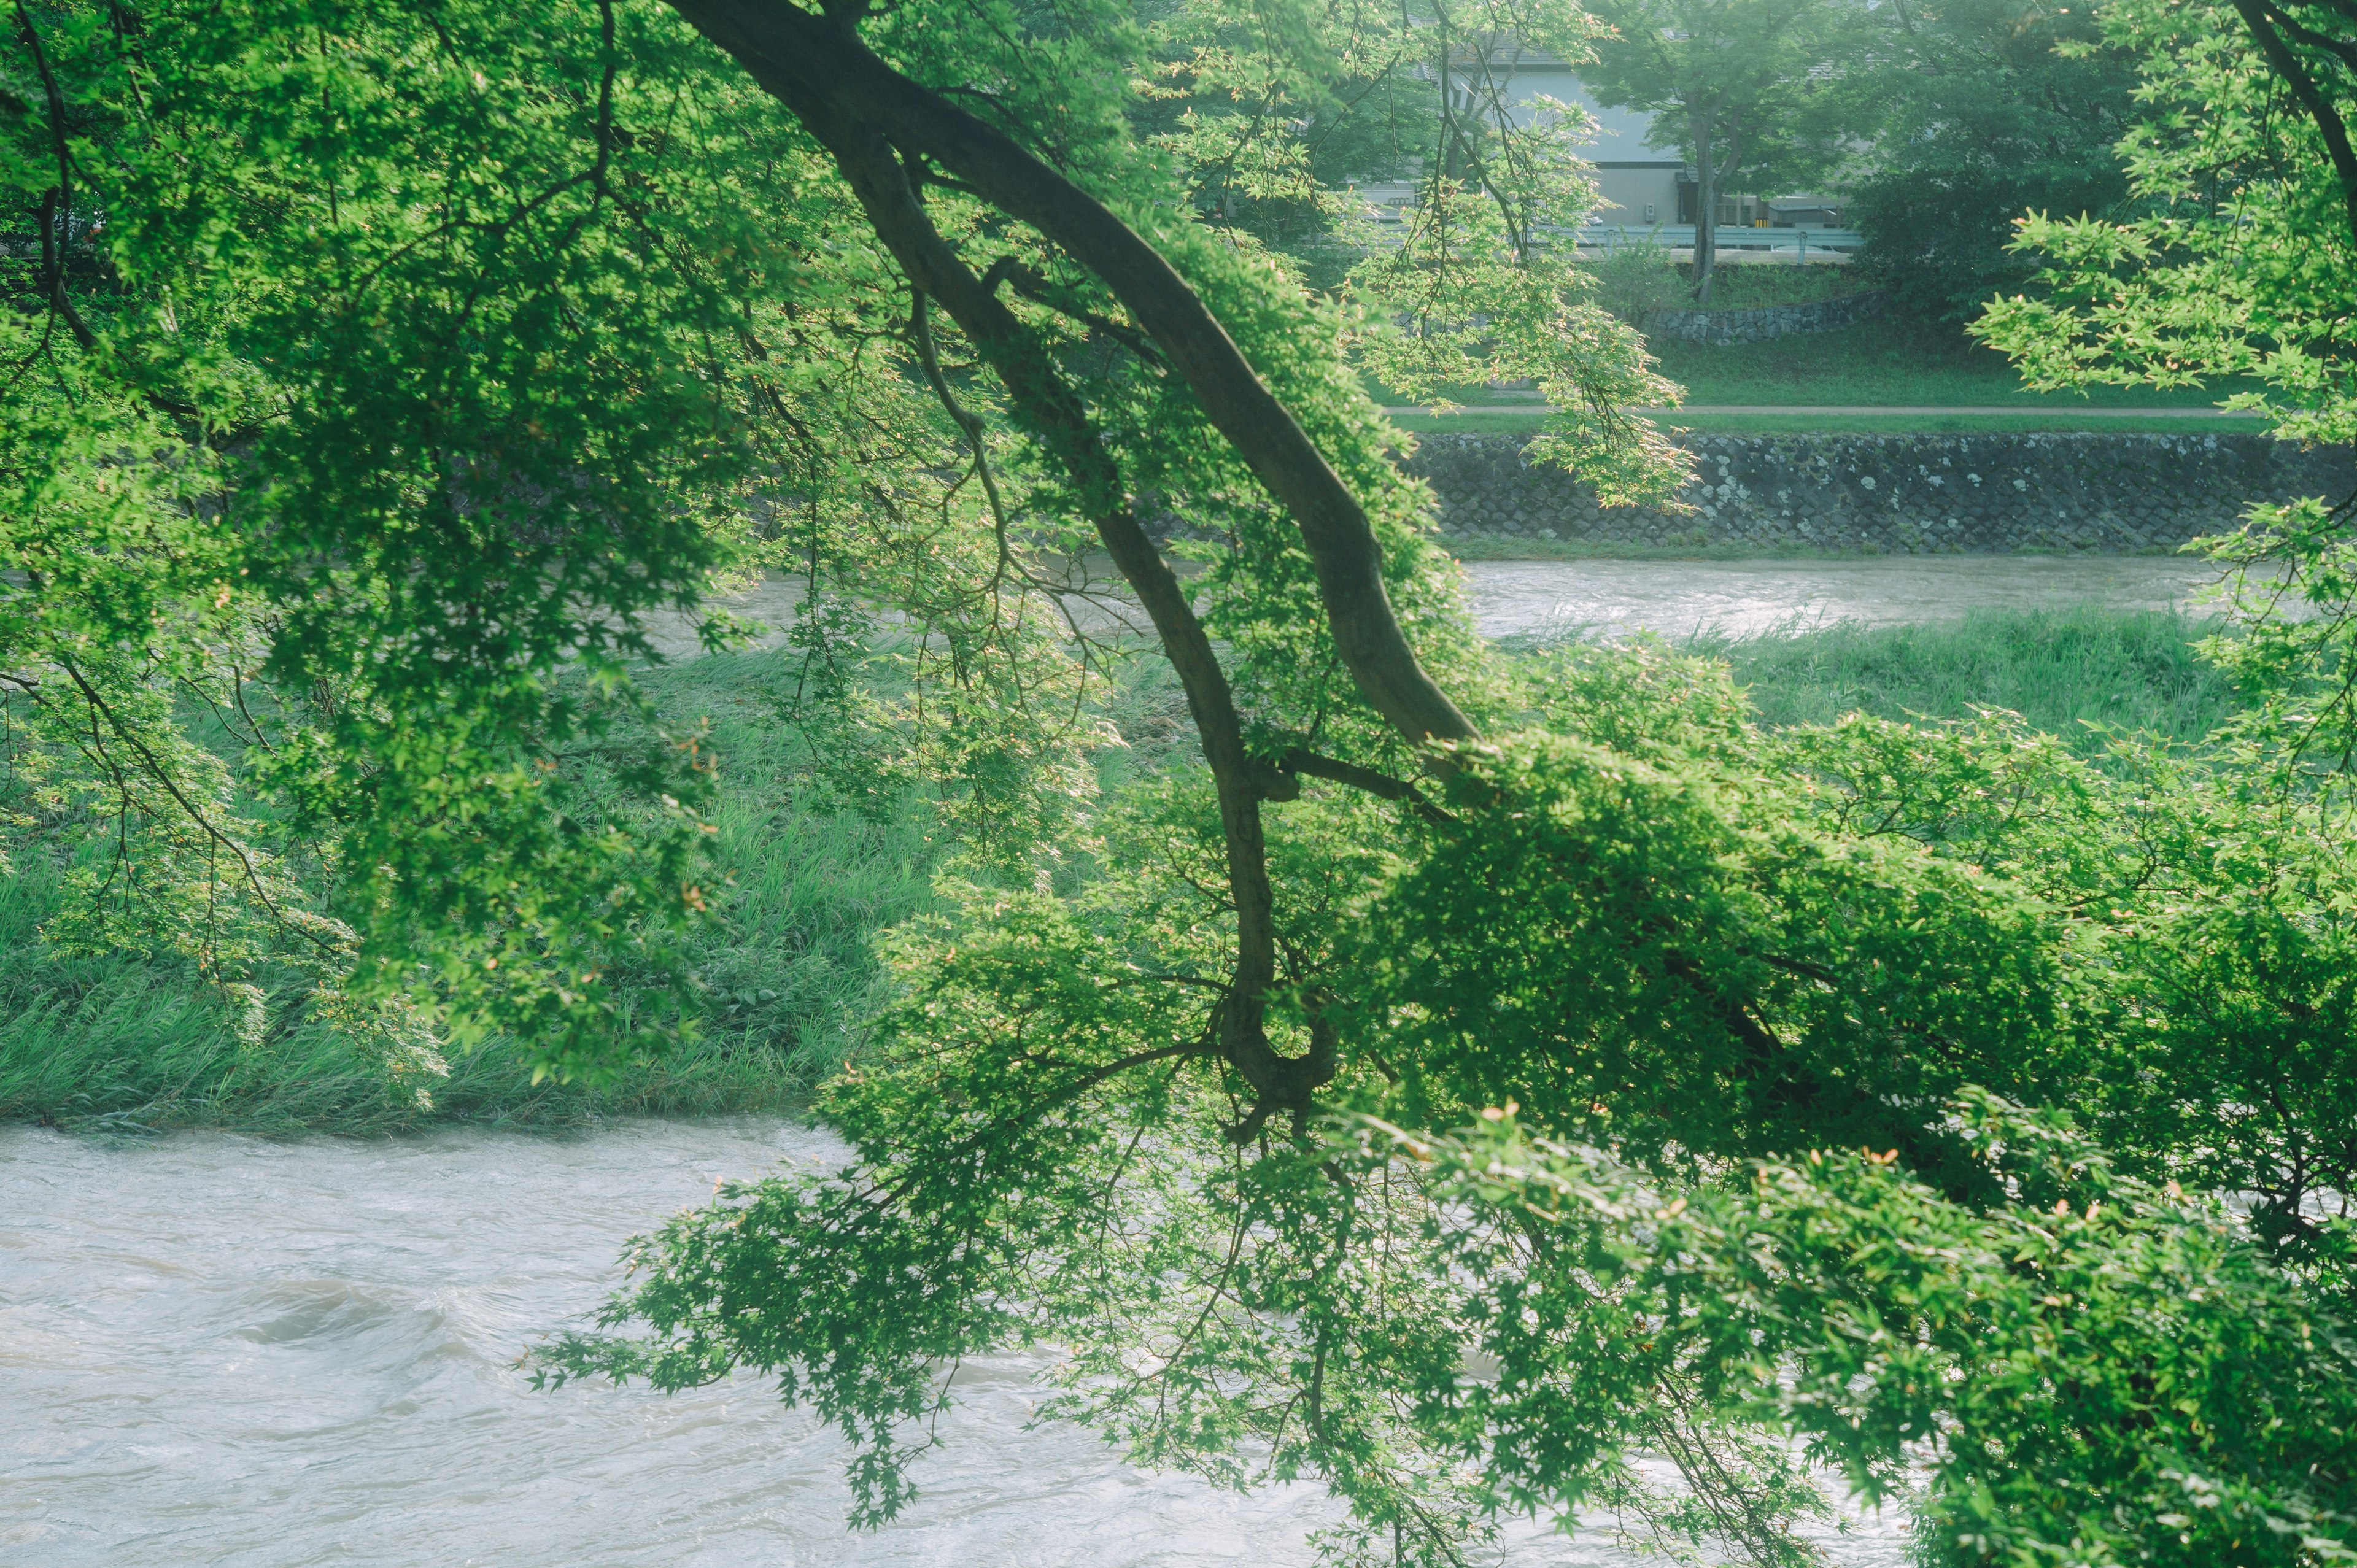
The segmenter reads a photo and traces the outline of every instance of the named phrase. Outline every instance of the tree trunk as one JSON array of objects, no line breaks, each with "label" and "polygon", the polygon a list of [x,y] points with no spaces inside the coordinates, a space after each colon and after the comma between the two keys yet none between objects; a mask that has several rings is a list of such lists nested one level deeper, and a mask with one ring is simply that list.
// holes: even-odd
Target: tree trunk
[{"label": "tree trunk", "polygon": [[1701,107],[1689,107],[1690,130],[1695,147],[1697,179],[1697,205],[1694,266],[1695,277],[1693,296],[1698,307],[1709,306],[1716,260],[1715,232],[1719,184],[1723,177],[1715,161],[1715,115]]}]

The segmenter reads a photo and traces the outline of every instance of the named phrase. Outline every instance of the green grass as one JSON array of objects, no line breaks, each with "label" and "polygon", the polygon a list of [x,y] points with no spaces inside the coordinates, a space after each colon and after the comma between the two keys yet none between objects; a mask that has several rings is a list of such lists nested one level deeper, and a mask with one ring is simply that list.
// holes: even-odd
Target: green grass
[{"label": "green grass", "polygon": [[773,716],[773,692],[788,679],[785,654],[720,656],[646,675],[646,685],[672,721],[708,717],[722,774],[715,854],[728,884],[719,920],[695,956],[713,1004],[697,1040],[595,1087],[534,1081],[525,1055],[503,1038],[447,1057],[447,1073],[391,1072],[362,1046],[303,1016],[291,983],[273,990],[269,1026],[254,1044],[241,1041],[220,998],[184,965],[164,961],[66,958],[44,948],[37,932],[59,898],[59,868],[28,864],[0,886],[0,1120],[156,1128],[208,1124],[270,1133],[311,1130],[368,1134],[455,1120],[548,1126],[615,1115],[732,1112],[794,1105],[850,1051],[877,974],[870,946],[876,933],[929,904],[931,857],[921,808],[883,822],[802,808],[799,744]]},{"label": "green grass", "polygon": [[1763,725],[1823,724],[1856,710],[1891,719],[1966,717],[1975,703],[2019,712],[2029,724],[2092,752],[2104,744],[2092,725],[2153,732],[2178,743],[2198,740],[2234,710],[2233,685],[2192,647],[2215,624],[2169,612],[2061,609],[2031,611],[1976,610],[1954,621],[1897,627],[1845,626],[1741,639],[1698,638],[1686,646],[1727,659]]},{"label": "green grass", "polygon": [[[2002,416],[1895,416],[1886,425],[1871,415],[1844,419],[1743,414],[1673,416],[1678,424],[1715,433],[2137,428],[2134,421],[2070,420],[2090,408],[2211,408],[2230,392],[2258,390],[2258,382],[2242,381],[2190,388],[2097,387],[2083,392],[2029,392],[2004,356],[1958,336],[1893,316],[1879,316],[1838,331],[1732,345],[1706,345],[1658,337],[1651,344],[1663,373],[1686,389],[1686,403],[1698,405],[1809,406],[2003,407],[2022,412]],[[1409,430],[1534,429],[1539,419],[1529,393],[1468,386],[1448,391],[1449,399],[1477,412],[1458,415],[1394,415]],[[2256,429],[2256,421],[2200,422],[2201,428]],[[1376,400],[1395,407],[1405,400],[1371,383]],[[2151,427],[2181,430],[2196,425],[2193,421],[2168,420]]]},{"label": "green grass", "polygon": [[2270,427],[2263,421],[2222,414],[2196,417],[2170,416],[2147,418],[2091,416],[2084,411],[2061,409],[2022,414],[1804,415],[1671,413],[1663,418],[1664,424],[1706,435],[1770,435],[2070,433],[2191,435],[2265,435]]},{"label": "green grass", "polygon": [[[1827,415],[1786,415],[1749,413],[1700,414],[1674,411],[1657,417],[1662,424],[1706,435],[1772,435],[2069,433],[2203,435],[2261,435],[2269,428],[2264,422],[2237,417],[2089,417],[2083,411],[2060,410],[2019,414]],[[1417,434],[1532,435],[1543,427],[1547,415],[1526,407],[1517,410],[1473,407],[1459,414],[1395,413],[1391,418],[1403,428]]]},{"label": "green grass", "polygon": [[[354,1041],[305,1017],[283,990],[261,1037],[242,1042],[216,997],[182,965],[124,957],[66,959],[42,947],[38,929],[60,897],[57,868],[28,864],[0,884],[0,1117],[98,1130],[217,1126],[270,1134],[317,1132],[371,1135],[457,1121],[531,1127],[578,1123],[613,1115],[717,1113],[793,1107],[853,1049],[877,977],[872,945],[877,933],[929,905],[932,851],[921,809],[877,822],[797,803],[808,786],[798,743],[773,715],[789,656],[770,653],[710,658],[645,678],[672,720],[708,716],[723,777],[716,851],[731,889],[698,960],[715,1002],[699,1040],[594,1087],[533,1081],[525,1055],[503,1039],[448,1058],[446,1072],[395,1072]],[[1858,709],[1889,717],[1963,717],[1975,703],[2004,706],[2093,750],[2087,720],[2193,740],[2232,710],[2231,688],[2190,647],[2206,625],[2170,614],[2083,611],[1972,613],[1957,623],[1884,628],[1841,627],[1689,645],[1727,660],[1767,725],[1824,722]],[[1103,758],[1107,786],[1154,768],[1187,738],[1183,707],[1166,671],[1143,660],[1116,715],[1132,746]]]},{"label": "green grass", "polygon": [[2023,390],[2012,363],[1992,349],[1893,316],[1881,316],[1839,331],[1730,345],[1703,345],[1663,338],[1652,343],[1664,375],[1686,387],[1688,403],[1705,404],[1784,405],[2006,405],[2046,412],[2090,407],[2208,407],[2233,391],[2254,389],[2242,383],[2200,388],[2100,387],[2078,392],[2033,393]]}]

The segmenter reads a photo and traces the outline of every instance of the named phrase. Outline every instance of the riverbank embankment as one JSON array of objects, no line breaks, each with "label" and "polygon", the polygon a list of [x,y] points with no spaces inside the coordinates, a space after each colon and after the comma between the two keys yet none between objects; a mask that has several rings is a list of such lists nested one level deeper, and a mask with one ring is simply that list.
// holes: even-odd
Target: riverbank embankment
[{"label": "riverbank embankment", "polygon": [[1695,461],[1695,476],[1669,506],[1603,508],[1588,486],[1558,468],[1532,463],[1525,436],[1481,434],[1422,435],[1405,467],[1435,489],[1445,536],[1478,546],[1585,544],[1604,552],[1706,551],[1715,553],[1953,554],[2056,553],[2129,554],[2166,551],[2237,526],[2253,503],[2308,495],[2344,496],[2357,487],[2357,456],[2343,448],[2309,448],[2259,434],[2031,434],[2001,435],[1680,436]]}]

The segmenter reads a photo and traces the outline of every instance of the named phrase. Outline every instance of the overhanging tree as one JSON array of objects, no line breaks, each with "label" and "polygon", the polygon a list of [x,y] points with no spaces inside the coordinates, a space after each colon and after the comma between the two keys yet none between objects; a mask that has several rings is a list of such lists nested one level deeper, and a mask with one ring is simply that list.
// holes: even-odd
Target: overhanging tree
[{"label": "overhanging tree", "polygon": [[[2010,1178],[1971,1154],[1975,1124],[2021,1143],[2025,1126],[1963,1121],[1942,1099],[1975,1080],[2044,1095],[2105,1062],[2126,1021],[2084,989],[2108,963],[2106,940],[2026,875],[2042,852],[1932,825],[2014,741],[1964,742],[1922,767],[1861,837],[1763,786],[1732,699],[1612,660],[1518,695],[1468,670],[1495,714],[1534,703],[1614,750],[1537,738],[1451,753],[1443,786],[1386,828],[1388,807],[1303,792],[1263,833],[1273,963],[1256,958],[1259,883],[1238,878],[1236,788],[1221,779],[1215,816],[1172,790],[1122,814],[1098,878],[1071,897],[977,886],[961,916],[901,945],[902,1001],[882,1020],[883,1058],[826,1101],[861,1156],[840,1176],[750,1185],[645,1245],[646,1282],[615,1308],[655,1338],[569,1342],[554,1361],[682,1384],[754,1364],[858,1436],[861,1514],[886,1518],[908,1497],[898,1430],[946,1397],[934,1369],[999,1344],[1044,1337],[1073,1355],[1069,1412],[1104,1423],[1146,1457],[1230,1479],[1316,1470],[1353,1505],[1359,1547],[1448,1561],[1491,1509],[1616,1501],[1675,1534],[1714,1538],[1763,1562],[1804,1554],[1785,1526],[1821,1500],[1789,1451],[1727,1426],[1731,1340],[1645,1380],[1605,1380],[1579,1351],[1551,1344],[1531,1375],[1602,1427],[1578,1453],[1528,1468],[1491,1416],[1454,1427],[1438,1414],[1460,1371],[1469,1306],[1442,1248],[1463,1233],[1409,1156],[1339,1163],[1304,1112],[1378,1105],[1443,1123],[1513,1095],[1546,1121],[1707,1185],[1692,1158],[1817,1139],[1870,1144],[1939,1185],[1932,1210],[1960,1216],[1996,1200]],[[2331,1520],[2341,1463],[2243,1447],[2242,1427],[2184,1475],[2232,1475],[2236,1544],[2276,1521]],[[1895,776],[1845,732],[1765,767],[1865,794]],[[2065,1482],[2138,1546],[2174,1528],[2177,1492],[2114,1496],[2092,1474]],[[2045,1521],[2004,1504],[1987,1533],[1943,1537],[1942,1554],[2032,1550]],[[1629,1461],[1641,1443],[1681,1455],[1696,1490],[1684,1500],[1647,1491]],[[1869,1412],[1868,1477],[1941,1418]],[[1270,1002],[1254,1021],[1289,1077],[1280,1095],[1231,1013],[1265,974]],[[964,190],[996,190],[941,139],[921,147]],[[2183,1429],[2160,1423],[2135,1463],[2161,1475]],[[2107,879],[2134,852],[2096,833],[2093,876]],[[1998,1427],[2027,1414],[2029,1386],[1992,1406]],[[1412,739],[1421,737],[1361,672],[1360,689]],[[1141,325],[1152,306],[1092,264]],[[1371,782],[1377,800],[1408,793],[1404,768]],[[1020,214],[1051,242],[1060,214]]]},{"label": "overhanging tree", "polygon": [[[1935,1469],[1935,1553],[2055,1560],[2055,1530],[2097,1520],[2061,1559],[2310,1562],[2348,1537],[2345,1337],[2327,1305],[2341,1233],[2305,1211],[2345,1085],[2340,807],[2310,782],[2268,797],[2232,757],[2086,768],[2000,719],[1950,733],[1863,723],[1763,736],[1718,669],[1641,647],[1505,660],[1475,640],[1342,346],[1365,328],[1231,227],[1198,223],[1192,174],[1131,117],[1152,40],[1116,8],[803,8],[732,0],[661,7],[27,10],[10,81],[9,180],[36,229],[16,263],[9,547],[42,568],[1,623],[20,690],[112,659],[90,750],[57,763],[144,824],[199,759],[165,749],[181,675],[232,710],[250,650],[275,695],[244,759],[344,853],[359,941],[428,1001],[536,1028],[556,1065],[590,1063],[600,1003],[620,1015],[673,972],[661,940],[700,900],[690,811],[590,820],[568,809],[649,606],[694,602],[707,563],[767,551],[809,573],[795,650],[816,691],[865,615],[916,618],[925,716],[842,706],[845,764],[919,754],[975,846],[939,918],[899,932],[873,1048],[823,1101],[856,1155],[844,1171],[749,1184],[640,1247],[645,1276],[614,1313],[652,1335],[567,1341],[546,1364],[683,1384],[757,1365],[854,1435],[860,1518],[905,1502],[913,1433],[959,1357],[1042,1340],[1069,1352],[1066,1412],[1219,1481],[1316,1474],[1350,1505],[1340,1552],[1452,1562],[1504,1511],[1613,1504],[1662,1536],[1770,1563],[1809,1555],[1790,1525],[1827,1504],[1812,1456],[1888,1480],[1919,1438],[1976,1434]],[[1205,760],[1086,810],[1071,804],[1102,647],[1057,628],[1054,570],[1092,541],[1116,560],[1182,682]],[[1575,274],[1510,238],[1524,209],[1509,157],[1432,213],[1471,221],[1418,252],[1443,328],[1503,322],[1523,353],[1602,390],[1644,381],[1635,345],[1578,309]],[[2086,1288],[2136,1349],[2076,1337],[2054,1364],[2118,1430],[2075,1448],[2039,1370],[1964,1402],[1948,1376],[1977,1349],[1968,1296],[1994,1286],[2007,1353],[2043,1354]],[[2186,1259],[2223,1295],[2179,1391],[2139,1361]],[[2083,1105],[2149,1183],[2109,1189],[2071,1135],[1972,1090]],[[1675,471],[1609,407],[1576,413],[1570,431],[1630,483]],[[2257,1240],[2199,1193],[2176,1211],[2163,1181],[2261,1190],[2287,1223]],[[1505,1180],[1484,1143],[1426,1133],[1515,1118],[1555,1145]],[[2234,1121],[2287,1036],[2316,1062],[2274,1122]],[[1331,17],[1265,29],[1275,72],[1330,71]],[[2298,1322],[2311,1337],[2263,1380],[2237,1324]],[[1146,508],[1185,522],[1206,571],[1184,585],[1144,528]],[[2310,813],[2300,876],[2253,873],[2284,811]],[[73,560],[70,515],[135,518],[153,532]],[[686,735],[643,757],[645,793],[695,779]],[[1666,1333],[1686,1282],[1710,1297],[1696,1333]],[[1779,1355],[1804,1358],[1810,1400],[1781,1405]],[[1643,1451],[1672,1454],[1690,1488],[1650,1486]],[[1485,1395],[1466,1350],[1482,1345],[1512,1377]],[[1496,8],[1483,29],[1583,27]],[[163,862],[196,888],[203,836]],[[1894,1373],[1856,1380],[1848,1342]]]}]

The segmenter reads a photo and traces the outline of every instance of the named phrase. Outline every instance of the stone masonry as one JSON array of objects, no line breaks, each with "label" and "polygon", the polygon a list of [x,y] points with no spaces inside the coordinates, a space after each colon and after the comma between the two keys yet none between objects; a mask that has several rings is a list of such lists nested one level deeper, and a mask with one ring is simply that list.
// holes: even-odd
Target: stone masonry
[{"label": "stone masonry", "polygon": [[1405,467],[1437,491],[1444,532],[1580,541],[1666,550],[1712,546],[1867,554],[2044,552],[2115,553],[2172,549],[2195,536],[2232,529],[2251,502],[2313,494],[2341,499],[2357,489],[2357,458],[2346,448],[2303,448],[2263,435],[2026,434],[1989,435],[1720,436],[1687,435],[1679,441],[1695,457],[1696,478],[1679,493],[1691,513],[1644,507],[1605,510],[1575,477],[1526,463],[1520,436],[1425,435]]},{"label": "stone masonry", "polygon": [[1693,342],[1719,345],[1764,340],[1785,336],[1826,332],[1846,328],[1880,311],[1885,296],[1878,292],[1867,292],[1816,301],[1741,309],[1697,309],[1656,311],[1646,319],[1645,329],[1649,336],[1675,338]]}]

